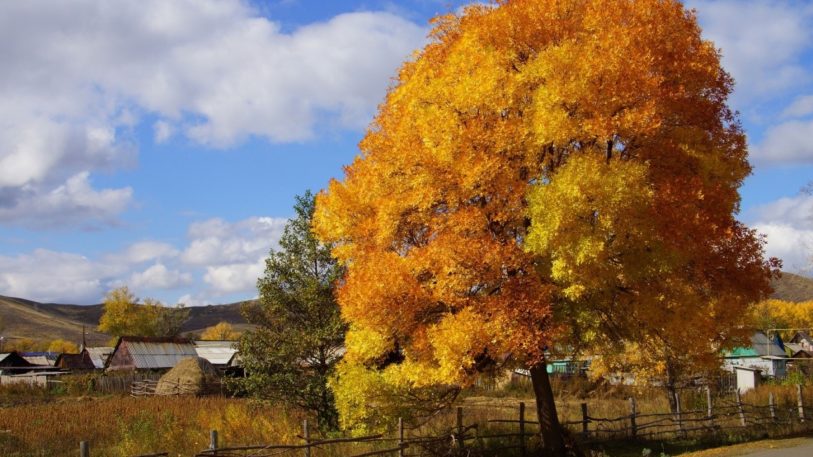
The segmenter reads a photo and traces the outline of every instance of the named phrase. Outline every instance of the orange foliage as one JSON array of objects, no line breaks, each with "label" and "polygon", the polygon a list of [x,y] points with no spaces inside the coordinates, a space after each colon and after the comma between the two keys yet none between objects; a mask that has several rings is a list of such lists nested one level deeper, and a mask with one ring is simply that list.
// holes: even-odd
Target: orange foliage
[{"label": "orange foliage", "polygon": [[[765,295],[774,263],[763,262],[763,241],[733,218],[739,207],[738,187],[750,172],[744,135],[726,101],[734,83],[721,67],[715,45],[702,39],[695,17],[675,0],[515,0],[468,7],[463,15],[437,18],[431,43],[402,68],[343,181],[335,181],[318,197],[314,228],[320,239],[335,244],[334,253],[349,269],[338,296],[344,318],[351,323],[346,364],[374,367],[389,382],[417,386],[435,383],[467,384],[491,361],[510,357],[527,367],[543,360],[543,348],[635,340],[654,348],[696,341],[697,352],[708,354],[729,340],[746,304]],[[397,349],[406,360],[386,366],[385,355]]]}]

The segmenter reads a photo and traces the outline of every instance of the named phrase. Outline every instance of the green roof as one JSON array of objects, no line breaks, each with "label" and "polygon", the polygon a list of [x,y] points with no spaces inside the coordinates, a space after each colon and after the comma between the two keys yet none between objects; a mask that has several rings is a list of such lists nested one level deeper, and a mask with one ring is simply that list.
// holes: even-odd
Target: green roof
[{"label": "green roof", "polygon": [[751,347],[746,348],[742,347],[738,347],[730,351],[725,351],[724,356],[729,358],[742,357],[758,357],[759,353]]}]

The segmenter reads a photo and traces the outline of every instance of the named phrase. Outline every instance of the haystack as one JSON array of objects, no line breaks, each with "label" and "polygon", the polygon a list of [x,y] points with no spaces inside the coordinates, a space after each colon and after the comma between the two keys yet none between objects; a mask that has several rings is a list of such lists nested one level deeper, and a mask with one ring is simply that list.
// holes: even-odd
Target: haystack
[{"label": "haystack", "polygon": [[207,360],[200,357],[187,357],[178,362],[177,365],[160,378],[155,391],[156,395],[202,395],[220,392],[220,375],[217,369]]}]

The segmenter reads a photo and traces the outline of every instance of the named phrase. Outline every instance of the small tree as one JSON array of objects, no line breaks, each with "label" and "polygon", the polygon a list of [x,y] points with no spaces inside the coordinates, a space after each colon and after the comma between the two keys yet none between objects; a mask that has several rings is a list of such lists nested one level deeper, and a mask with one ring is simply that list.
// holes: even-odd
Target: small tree
[{"label": "small tree", "polygon": [[75,343],[62,339],[57,339],[50,342],[47,349],[48,352],[62,353],[71,354],[75,354],[79,353],[79,347]]},{"label": "small tree", "polygon": [[215,325],[207,328],[203,332],[200,337],[201,340],[224,341],[229,341],[238,339],[240,337],[240,333],[236,331],[232,325],[224,321],[222,321]]},{"label": "small tree", "polygon": [[125,286],[112,290],[107,294],[103,303],[104,311],[101,317],[98,329],[115,337],[126,336],[173,337],[179,334],[182,326],[188,318],[190,312],[181,303],[175,307],[166,307],[160,301],[149,298],[145,299],[142,305],[128,287]]},{"label": "small tree", "polygon": [[237,381],[240,387],[255,397],[289,403],[315,414],[322,429],[333,429],[338,425],[333,395],[327,384],[341,355],[345,331],[333,293],[335,284],[342,276],[342,270],[330,255],[330,246],[320,243],[311,233],[311,222],[314,210],[314,196],[308,191],[304,196],[296,197],[295,217],[289,221],[280,240],[280,250],[271,252],[266,262],[265,275],[258,280],[259,303],[244,306],[243,312],[248,322],[257,326],[256,330],[248,331],[242,336],[239,345],[247,377]]}]

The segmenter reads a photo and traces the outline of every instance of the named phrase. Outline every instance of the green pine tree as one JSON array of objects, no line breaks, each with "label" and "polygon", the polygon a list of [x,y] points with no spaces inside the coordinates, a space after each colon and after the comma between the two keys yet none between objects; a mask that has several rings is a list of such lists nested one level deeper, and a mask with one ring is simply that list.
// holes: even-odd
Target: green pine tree
[{"label": "green pine tree", "polygon": [[258,303],[245,306],[242,311],[248,322],[257,326],[255,330],[247,332],[240,339],[240,351],[247,377],[236,381],[239,388],[253,397],[292,404],[315,415],[321,429],[329,430],[337,428],[338,423],[333,394],[326,383],[343,351],[346,326],[341,320],[338,306],[334,297],[334,288],[343,275],[343,270],[330,255],[330,247],[319,242],[311,233],[311,222],[314,211],[314,195],[309,191],[302,196],[296,196],[295,217],[289,221],[280,240],[278,251],[272,250],[266,261],[265,275],[258,280],[259,298]]}]

